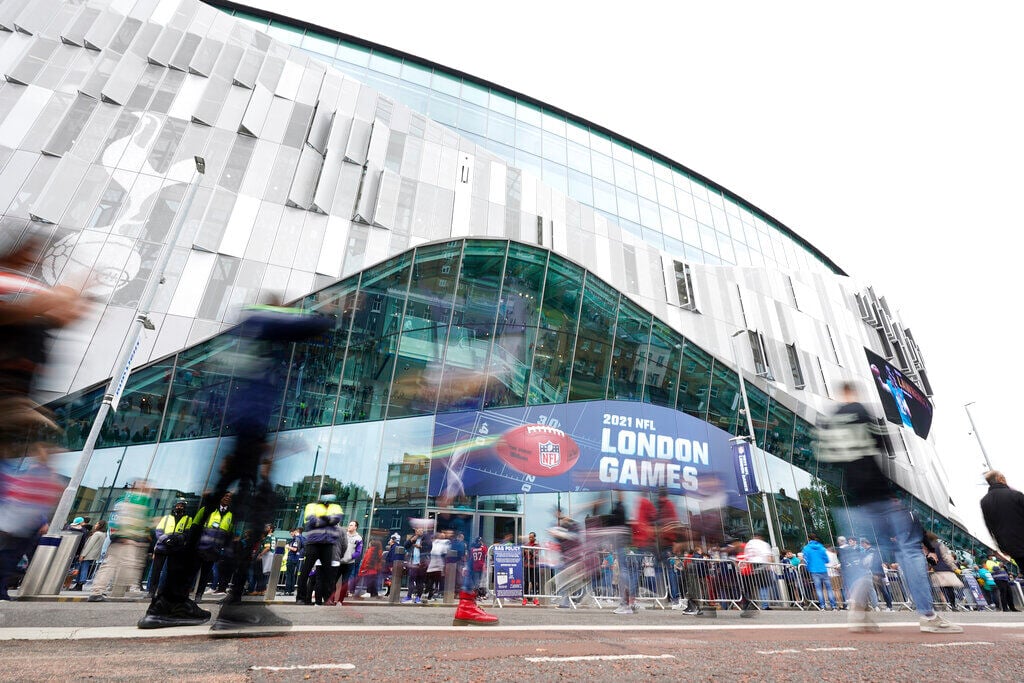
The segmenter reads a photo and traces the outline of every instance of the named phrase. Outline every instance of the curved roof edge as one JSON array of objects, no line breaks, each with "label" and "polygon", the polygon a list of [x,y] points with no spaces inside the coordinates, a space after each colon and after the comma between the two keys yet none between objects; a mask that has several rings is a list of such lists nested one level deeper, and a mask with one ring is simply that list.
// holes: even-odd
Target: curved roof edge
[{"label": "curved roof edge", "polygon": [[727,197],[754,211],[769,220],[783,232],[810,251],[837,274],[843,276],[849,276],[840,266],[807,240],[767,212],[716,182],[661,153],[601,125],[590,121],[558,107],[469,73],[440,64],[416,55],[307,21],[231,0],[200,0],[205,4],[220,9],[238,11],[303,28],[311,28],[324,34],[366,47],[384,50],[391,54],[446,73],[466,79],[558,114],[625,143],[661,161],[679,169],[721,192]]}]

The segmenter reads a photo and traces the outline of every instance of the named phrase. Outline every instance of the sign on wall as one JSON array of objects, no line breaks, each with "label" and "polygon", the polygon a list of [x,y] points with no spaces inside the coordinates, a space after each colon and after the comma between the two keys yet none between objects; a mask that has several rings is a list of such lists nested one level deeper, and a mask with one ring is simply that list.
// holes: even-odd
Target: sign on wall
[{"label": "sign on wall", "polygon": [[921,390],[899,370],[890,364],[886,360],[866,348],[865,351],[874,380],[887,420],[895,424],[910,428],[921,438],[927,438],[932,423],[933,409],[932,404]]},{"label": "sign on wall", "polygon": [[[716,495],[727,494],[729,505],[746,509],[744,492],[757,490],[747,449],[744,455],[745,466],[740,467],[730,444],[730,434],[697,418],[669,408],[642,403],[613,401],[587,402],[443,414],[436,417],[429,482],[430,495],[452,500],[461,496],[614,490],[649,491],[664,486],[670,494]],[[742,489],[737,482],[737,472],[749,472]]]}]

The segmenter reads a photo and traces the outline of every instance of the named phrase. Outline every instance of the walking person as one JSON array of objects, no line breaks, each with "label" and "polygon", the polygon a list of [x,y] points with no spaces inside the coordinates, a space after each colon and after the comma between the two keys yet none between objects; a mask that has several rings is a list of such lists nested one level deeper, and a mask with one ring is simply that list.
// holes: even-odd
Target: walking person
[{"label": "walking person", "polygon": [[417,527],[407,538],[404,545],[406,552],[408,576],[408,589],[406,597],[402,599],[403,603],[421,604],[427,565],[429,561],[430,551],[429,539],[424,533],[423,528]]},{"label": "walking person", "polygon": [[[281,307],[278,300],[270,304],[248,307],[234,331],[237,343],[232,386],[224,409],[225,424],[235,432],[231,450],[221,463],[217,483],[204,496],[201,509],[210,513],[228,489],[238,486],[233,500],[235,524],[244,523],[251,529],[262,530],[271,520],[274,508],[274,491],[269,479],[273,458],[266,437],[271,414],[278,405],[292,355],[292,343],[316,337],[334,326],[331,318],[309,314],[299,309]],[[158,628],[205,623],[211,616],[188,598],[201,562],[197,547],[206,519],[197,515],[186,550],[168,559],[166,581],[138,624],[139,628]],[[275,615],[264,606],[251,603],[243,604],[244,574],[253,556],[237,546],[225,560],[232,578],[228,595],[211,630],[226,632],[250,628],[281,630],[290,626],[290,622]]]},{"label": "walking person", "polygon": [[106,522],[100,521],[88,537],[82,551],[79,567],[78,581],[72,590],[82,591],[85,584],[89,581],[91,573],[101,554],[104,545],[108,538],[106,532],[107,526]]},{"label": "walking person", "polygon": [[872,607],[877,607],[877,594],[881,594],[886,605],[886,611],[892,612],[892,597],[884,567],[878,550],[872,546],[868,538],[861,538],[862,565],[865,573],[872,578],[873,590],[870,595]]},{"label": "walking person", "polygon": [[[841,472],[850,522],[854,529],[874,529],[878,539],[893,539],[913,601],[919,615],[919,627],[922,632],[945,633],[962,633],[962,627],[947,621],[934,611],[925,558],[921,551],[921,528],[910,512],[893,494],[890,481],[884,475],[876,460],[885,452],[882,432],[876,421],[857,399],[857,389],[853,383],[845,382],[838,388],[841,404],[834,413],[824,418],[819,425],[816,458]],[[848,623],[853,632],[877,631],[878,627],[868,615],[866,589],[871,585],[859,580],[855,586]],[[843,517],[837,509],[834,518],[838,520]]]},{"label": "walking person", "polygon": [[808,542],[802,550],[803,557],[817,594],[819,607],[823,610],[828,609],[837,610],[837,604],[836,597],[833,591],[828,571],[828,553],[816,534],[810,533],[808,537]]},{"label": "walking person", "polygon": [[212,579],[214,595],[225,594],[230,577],[228,568],[221,565],[226,551],[230,550],[234,528],[233,523],[234,518],[231,509],[232,493],[225,493],[214,510],[208,514],[202,508],[197,512],[195,520],[206,519],[201,529],[192,531],[200,533],[197,550],[201,563],[200,575],[195,597],[196,603],[200,602],[205,591]]},{"label": "walking person", "polygon": [[343,604],[350,591],[354,589],[358,580],[358,571],[363,549],[363,540],[358,531],[358,523],[351,520],[346,527],[345,536],[345,547],[340,562],[340,566],[336,589],[331,603]]},{"label": "walking person", "polygon": [[1004,475],[1000,471],[992,470],[984,475],[990,489],[981,500],[980,504],[986,526],[1001,551],[1012,559],[1020,569],[1024,570],[1024,493],[1010,488]]},{"label": "walking person", "polygon": [[358,570],[358,577],[364,584],[369,597],[377,598],[379,594],[378,578],[382,568],[383,558],[383,551],[380,541],[372,540],[364,554]]},{"label": "walking person", "polygon": [[148,542],[151,499],[149,485],[141,481],[135,483],[127,493],[116,502],[109,524],[110,532],[110,542],[105,559],[96,575],[88,602],[106,601],[108,593],[114,597],[123,597],[127,588],[138,583],[141,578]]}]

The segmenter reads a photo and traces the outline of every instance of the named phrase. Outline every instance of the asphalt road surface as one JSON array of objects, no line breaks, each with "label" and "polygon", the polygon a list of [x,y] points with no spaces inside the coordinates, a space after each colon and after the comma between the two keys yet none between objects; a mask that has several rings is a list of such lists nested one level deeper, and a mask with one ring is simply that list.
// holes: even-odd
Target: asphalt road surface
[{"label": "asphalt road surface", "polygon": [[845,614],[771,611],[741,622],[736,613],[721,613],[716,620],[698,621],[669,610],[647,610],[635,615],[615,615],[606,610],[561,610],[545,607],[512,607],[500,610],[501,626],[491,628],[451,627],[451,607],[385,607],[370,603],[334,608],[274,607],[277,612],[297,623],[291,633],[271,638],[210,639],[203,627],[142,632],[132,626],[145,607],[138,603],[84,603],[20,602],[0,606],[0,680],[237,681],[372,680],[425,681],[626,681],[656,678],[737,681],[785,680],[868,681],[1024,681],[1024,614],[959,613],[948,616],[965,627],[963,635],[920,634],[913,612],[879,613],[880,634],[850,634],[845,627]]}]

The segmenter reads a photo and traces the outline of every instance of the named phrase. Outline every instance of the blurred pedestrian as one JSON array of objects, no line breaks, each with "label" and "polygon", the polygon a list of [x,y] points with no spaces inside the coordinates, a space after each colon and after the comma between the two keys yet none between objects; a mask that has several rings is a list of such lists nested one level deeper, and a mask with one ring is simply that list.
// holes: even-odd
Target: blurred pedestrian
[{"label": "blurred pedestrian", "polygon": [[[893,539],[913,601],[919,615],[919,627],[922,632],[961,633],[962,627],[947,621],[934,611],[925,558],[921,551],[921,528],[909,511],[893,493],[891,483],[884,475],[877,461],[885,453],[883,433],[877,422],[858,401],[856,385],[845,381],[839,386],[840,405],[834,413],[823,418],[819,425],[816,458],[841,474],[850,522],[854,529],[874,529],[878,538],[884,542]],[[878,627],[868,614],[866,590],[871,587],[870,582],[859,581],[853,587],[852,604],[848,622],[852,631],[877,631]],[[834,517],[842,520],[841,511],[837,510]]]},{"label": "blurred pedestrian", "polygon": [[828,554],[815,533],[809,533],[808,542],[803,549],[803,557],[817,593],[819,607],[823,610],[830,608],[835,611],[837,607],[836,598],[831,585],[828,574]]},{"label": "blurred pedestrian", "polygon": [[[230,579],[229,570],[220,566],[226,552],[230,551],[234,529],[234,518],[231,509],[232,495],[225,492],[214,511],[207,513],[203,507],[197,512],[191,533],[199,533],[197,551],[201,564],[195,598],[197,604],[201,599],[212,579],[214,595],[225,593]],[[202,523],[202,528],[197,527]]]},{"label": "blurred pedestrian", "polygon": [[151,508],[150,488],[146,482],[138,481],[116,502],[109,524],[110,532],[110,542],[105,559],[96,575],[88,602],[106,601],[108,594],[117,597],[122,597],[128,587],[138,585],[143,570],[148,543]]},{"label": "blurred pedestrian", "polygon": [[[246,308],[239,324],[233,331],[237,344],[233,362],[233,384],[224,409],[226,428],[234,431],[233,447],[220,464],[217,484],[205,493],[201,508],[208,513],[231,487],[238,486],[233,501],[235,524],[245,523],[251,529],[261,531],[272,519],[275,502],[270,477],[272,454],[266,439],[270,417],[280,399],[292,357],[292,344],[318,336],[332,327],[332,318],[281,306],[275,298],[267,304]],[[137,625],[141,628],[156,628],[204,623],[211,616],[188,598],[200,564],[197,548],[206,520],[198,516],[185,553],[169,558],[166,582]],[[251,628],[278,631],[290,627],[290,622],[275,615],[262,604],[242,602],[246,572],[253,557],[253,547],[246,554],[238,545],[225,559],[233,576],[225,601],[211,630],[228,632]]]},{"label": "blurred pedestrian", "polygon": [[304,555],[305,541],[301,528],[296,528],[291,530],[291,537],[286,545],[286,555],[285,559],[286,571],[286,579],[284,595],[290,596],[294,595],[297,576],[302,559]]},{"label": "blurred pedestrian", "polygon": [[300,604],[313,604],[313,597],[309,593],[309,578],[316,563],[321,563],[316,572],[315,604],[322,605],[331,594],[334,586],[333,581],[332,562],[338,538],[344,535],[339,528],[343,509],[336,502],[336,497],[332,490],[324,489],[321,493],[317,502],[306,504],[303,515],[305,522],[305,544],[304,557],[296,594],[296,602]]},{"label": "blurred pedestrian", "polygon": [[367,596],[377,598],[379,593],[378,579],[381,571],[383,559],[383,555],[381,543],[377,540],[372,540],[364,554],[358,570],[358,579],[365,587]]}]

